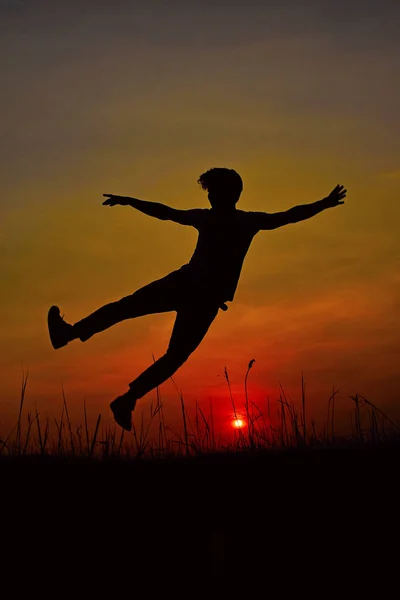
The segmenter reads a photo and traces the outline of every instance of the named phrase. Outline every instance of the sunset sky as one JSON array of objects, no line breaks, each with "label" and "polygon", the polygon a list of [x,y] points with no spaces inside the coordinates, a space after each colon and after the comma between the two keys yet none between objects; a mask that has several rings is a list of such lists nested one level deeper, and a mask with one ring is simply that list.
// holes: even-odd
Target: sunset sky
[{"label": "sunset sky", "polygon": [[[279,399],[279,381],[292,401],[299,403],[303,369],[311,415],[323,419],[333,384],[339,390],[338,403],[343,410],[352,407],[348,396],[359,392],[395,418],[400,418],[400,39],[400,6],[391,0],[236,1],[68,0],[0,0],[0,71],[2,76],[0,147],[1,182],[0,215],[1,338],[0,345],[0,434],[13,425],[18,415],[22,370],[29,368],[26,402],[28,411],[36,405],[42,415],[59,416],[62,405],[62,382],[73,419],[81,419],[84,397],[90,415],[112,420],[108,403],[127,390],[127,384],[166,350],[175,313],[148,316],[121,323],[83,343],[76,341],[56,351],[50,345],[46,321],[48,308],[55,303],[70,324],[188,262],[197,239],[195,229],[150,218],[129,207],[102,207],[103,193],[128,195],[181,208],[208,207],[207,195],[196,182],[201,173],[212,167],[227,167],[239,171],[245,184],[238,209],[276,212],[324,198],[339,182],[349,190],[345,204],[300,223],[257,235],[247,255],[234,302],[214,321],[205,340],[173,378],[189,405],[212,406],[222,423],[231,412],[223,371],[227,366],[236,403],[243,403],[243,381],[249,359],[256,359],[248,381],[250,397],[264,409],[266,398]],[[161,387],[166,416],[173,424],[178,419],[179,399],[171,380]],[[155,391],[139,402],[135,419],[155,400]]]}]

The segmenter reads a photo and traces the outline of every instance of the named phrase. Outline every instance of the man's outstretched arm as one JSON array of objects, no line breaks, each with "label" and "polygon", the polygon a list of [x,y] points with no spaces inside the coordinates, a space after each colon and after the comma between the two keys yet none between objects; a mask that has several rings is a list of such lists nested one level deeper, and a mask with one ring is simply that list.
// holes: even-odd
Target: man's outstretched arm
[{"label": "man's outstretched arm", "polygon": [[345,198],[347,191],[342,185],[337,185],[331,193],[326,197],[311,204],[299,205],[292,208],[284,212],[274,213],[252,213],[257,216],[257,225],[259,230],[270,230],[292,223],[296,223],[312,217],[328,208],[344,204],[343,198]]},{"label": "man's outstretched arm", "polygon": [[102,194],[108,199],[103,202],[103,205],[113,206],[117,205],[130,206],[145,214],[161,220],[170,220],[185,225],[190,225],[195,226],[197,213],[199,209],[185,210],[179,210],[163,204],[159,203],[141,200],[134,198],[109,194]]}]

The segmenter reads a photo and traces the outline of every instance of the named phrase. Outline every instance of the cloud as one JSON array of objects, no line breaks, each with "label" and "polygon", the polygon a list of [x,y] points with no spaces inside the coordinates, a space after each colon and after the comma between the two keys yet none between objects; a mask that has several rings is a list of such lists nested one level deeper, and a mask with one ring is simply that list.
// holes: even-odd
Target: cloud
[{"label": "cloud", "polygon": [[400,179],[400,168],[393,171],[387,172],[382,173],[382,176],[392,179]]}]

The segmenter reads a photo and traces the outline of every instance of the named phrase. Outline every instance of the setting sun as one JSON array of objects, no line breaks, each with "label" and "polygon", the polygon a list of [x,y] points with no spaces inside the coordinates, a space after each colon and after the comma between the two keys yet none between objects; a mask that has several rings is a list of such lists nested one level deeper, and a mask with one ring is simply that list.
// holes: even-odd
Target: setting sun
[{"label": "setting sun", "polygon": [[238,418],[233,421],[233,427],[239,429],[243,428],[244,426],[244,421],[242,419]]}]

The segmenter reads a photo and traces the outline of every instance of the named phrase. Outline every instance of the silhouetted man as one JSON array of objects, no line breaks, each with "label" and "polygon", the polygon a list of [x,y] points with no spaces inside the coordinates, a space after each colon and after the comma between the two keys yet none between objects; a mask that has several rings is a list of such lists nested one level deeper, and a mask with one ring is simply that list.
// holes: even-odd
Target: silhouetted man
[{"label": "silhouetted man", "polygon": [[179,269],[119,300],[106,305],[73,325],[64,321],[57,306],[51,306],[48,315],[48,324],[50,337],[53,347],[57,349],[78,338],[83,342],[95,334],[123,320],[149,314],[176,311],[177,315],[168,348],[165,354],[129,384],[129,391],[116,398],[110,405],[116,422],[126,430],[132,430],[131,414],[137,400],[172,376],[201,342],[220,309],[227,310],[226,302],[233,301],[244,259],[254,236],[260,231],[273,229],[310,218],[324,210],[345,203],[341,200],[346,196],[346,191],[340,184],[325,198],[310,204],[296,206],[287,211],[269,214],[262,212],[248,212],[235,209],[243,188],[242,178],[235,170],[224,168],[212,168],[200,176],[198,183],[207,191],[211,209],[178,210],[162,204],[111,194],[104,194],[107,199],[102,203],[109,206],[128,205],[150,216],[193,227],[199,231],[197,244],[190,261]]}]

